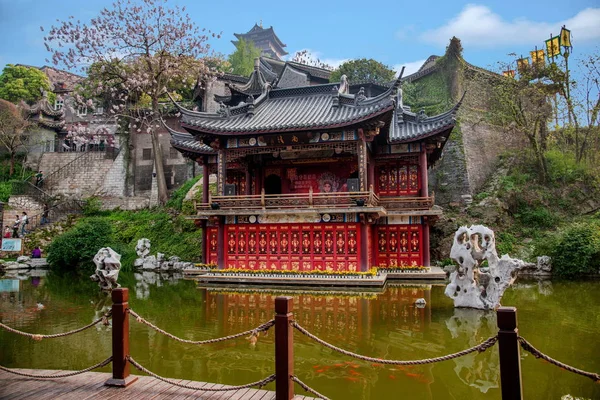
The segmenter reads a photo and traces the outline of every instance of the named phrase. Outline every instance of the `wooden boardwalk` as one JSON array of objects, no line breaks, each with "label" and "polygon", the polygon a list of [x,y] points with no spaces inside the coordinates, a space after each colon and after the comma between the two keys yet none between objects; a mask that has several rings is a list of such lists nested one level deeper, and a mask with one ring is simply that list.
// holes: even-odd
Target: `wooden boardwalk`
[{"label": "wooden boardwalk", "polygon": [[[159,400],[166,399],[170,400],[197,399],[223,400],[227,399],[236,400],[275,400],[275,392],[266,390],[248,389],[242,389],[230,392],[210,392],[199,390],[194,390],[177,387],[148,376],[138,376],[138,380],[126,388],[116,388],[103,385],[113,374],[105,373],[89,372],[67,378],[51,379],[40,379],[28,378],[0,371],[0,399],[20,399],[51,400],[55,399],[76,400],[106,399]],[[227,387],[227,385],[172,379],[177,383],[193,385],[198,387],[215,388]],[[46,375],[54,373],[61,373],[66,371],[15,369],[16,371],[29,374]],[[296,395],[293,400],[311,400],[314,398]]]}]

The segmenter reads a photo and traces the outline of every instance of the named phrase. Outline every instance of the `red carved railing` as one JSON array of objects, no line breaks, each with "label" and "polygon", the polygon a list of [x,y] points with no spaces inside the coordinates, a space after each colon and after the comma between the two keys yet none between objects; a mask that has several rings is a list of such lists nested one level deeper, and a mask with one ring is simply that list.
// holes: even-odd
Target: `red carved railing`
[{"label": "red carved railing", "polygon": [[434,196],[424,197],[380,197],[372,190],[368,191],[352,192],[318,193],[313,192],[293,194],[267,194],[263,193],[256,195],[211,196],[208,203],[195,203],[196,210],[199,214],[212,210],[258,210],[281,209],[313,209],[361,207],[382,207],[388,210],[430,210],[434,204]]}]

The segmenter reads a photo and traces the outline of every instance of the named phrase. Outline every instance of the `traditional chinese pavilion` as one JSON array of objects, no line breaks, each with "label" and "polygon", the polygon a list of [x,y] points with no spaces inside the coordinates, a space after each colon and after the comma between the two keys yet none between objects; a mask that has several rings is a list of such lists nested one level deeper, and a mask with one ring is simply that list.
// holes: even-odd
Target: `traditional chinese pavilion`
[{"label": "traditional chinese pavilion", "polygon": [[[243,39],[252,42],[257,48],[261,49],[263,55],[274,58],[278,60],[288,54],[285,50],[286,45],[278,38],[274,31],[272,26],[268,28],[262,28],[262,21],[260,25],[256,24],[249,31],[244,34],[234,33],[235,37],[238,39]],[[232,41],[233,45],[237,45],[238,41]]]},{"label": "traditional chinese pavilion", "polygon": [[[297,270],[364,271],[373,266],[429,265],[429,223],[441,213],[434,206],[434,196],[428,192],[428,167],[440,158],[442,150],[454,125],[459,104],[442,114],[430,117],[421,112],[414,113],[403,102],[401,77],[388,89],[374,97],[366,97],[363,90],[351,95],[345,76],[339,83],[273,89],[257,64],[247,84],[231,87],[232,96],[222,103],[217,113],[192,111],[181,107],[181,125],[187,132],[171,131],[173,147],[204,167],[203,201],[197,204],[194,218],[202,222],[206,262],[217,264],[219,268],[261,270]],[[217,174],[217,195],[209,195],[208,175]]]}]

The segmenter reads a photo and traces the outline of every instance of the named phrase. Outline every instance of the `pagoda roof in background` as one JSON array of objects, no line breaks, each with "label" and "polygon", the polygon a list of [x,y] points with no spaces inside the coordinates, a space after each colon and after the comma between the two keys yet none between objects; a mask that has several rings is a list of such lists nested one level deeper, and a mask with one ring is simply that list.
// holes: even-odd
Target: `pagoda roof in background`
[{"label": "pagoda roof in background", "polygon": [[[289,54],[283,49],[288,46],[282,42],[275,33],[272,26],[268,28],[264,28],[256,23],[249,31],[243,34],[235,33],[234,32],[234,36],[239,39],[242,39],[253,42],[257,47],[264,51],[272,52],[272,50],[263,48],[256,42],[260,40],[265,40],[270,43],[274,44],[278,51],[281,55],[285,55]],[[237,46],[238,41],[232,41],[233,44]]]},{"label": "pagoda roof in background", "polygon": [[22,101],[21,106],[27,114],[30,121],[35,122],[41,126],[46,128],[55,130],[58,132],[62,131],[65,127],[65,114],[63,109],[55,110],[53,106],[49,104],[48,98],[46,93],[44,93],[44,97],[33,105],[31,107]]}]

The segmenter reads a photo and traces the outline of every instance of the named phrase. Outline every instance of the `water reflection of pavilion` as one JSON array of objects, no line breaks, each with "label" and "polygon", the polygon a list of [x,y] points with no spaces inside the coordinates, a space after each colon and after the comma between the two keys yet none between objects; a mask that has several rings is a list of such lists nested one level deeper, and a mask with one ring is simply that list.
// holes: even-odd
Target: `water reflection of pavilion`
[{"label": "water reflection of pavilion", "polygon": [[[383,293],[377,294],[365,292],[313,291],[300,291],[288,290],[272,291],[266,289],[206,288],[200,290],[206,291],[206,312],[207,320],[221,327],[224,332],[230,332],[252,328],[273,317],[274,299],[282,295],[294,297],[294,317],[301,325],[309,327],[315,334],[339,335],[359,341],[371,336],[372,326],[386,326],[392,329],[409,330],[419,332],[425,331],[431,320],[431,285],[388,287]],[[427,303],[426,307],[418,308],[414,302],[423,297]]]}]

